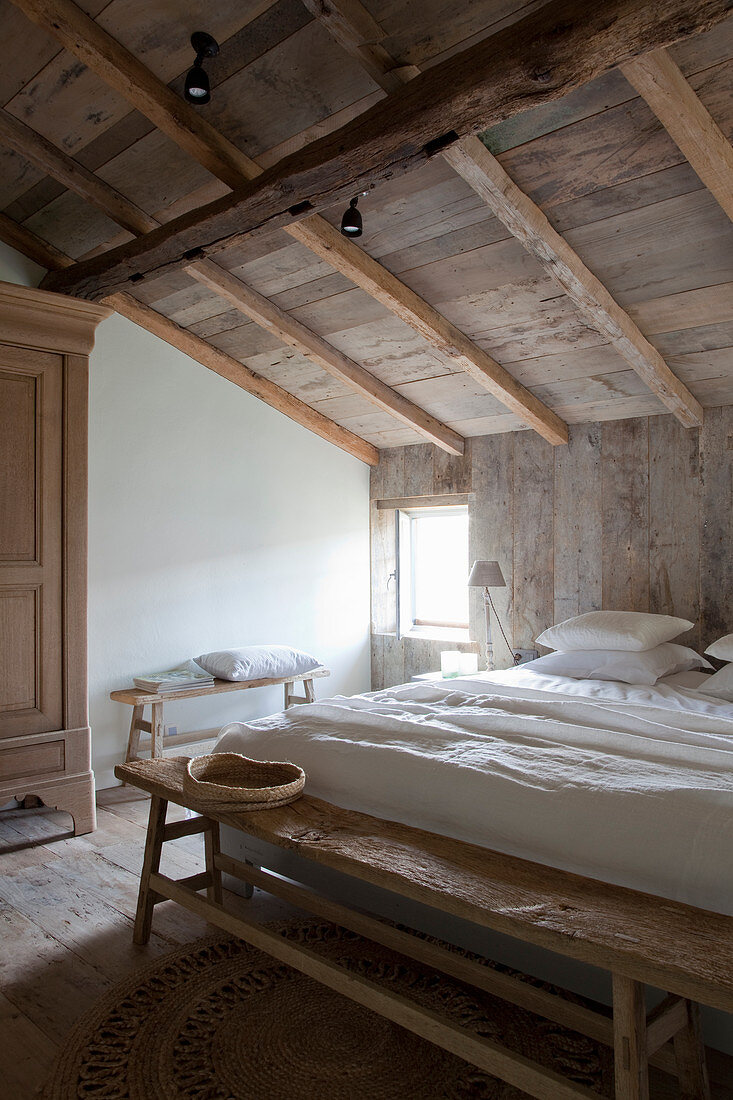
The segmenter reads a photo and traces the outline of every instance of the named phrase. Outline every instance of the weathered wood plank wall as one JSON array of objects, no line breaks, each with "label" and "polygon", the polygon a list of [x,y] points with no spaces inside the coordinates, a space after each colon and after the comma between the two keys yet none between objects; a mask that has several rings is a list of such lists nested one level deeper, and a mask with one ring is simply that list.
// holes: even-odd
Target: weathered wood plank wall
[{"label": "weathered wood plank wall", "polygon": [[[670,415],[573,426],[568,447],[553,448],[531,432],[517,432],[472,439],[464,458],[455,458],[426,445],[383,450],[380,465],[372,470],[371,500],[451,493],[470,493],[470,558],[498,559],[508,584],[493,595],[511,642],[529,648],[540,631],[554,622],[598,608],[676,613],[696,622],[684,641],[700,650],[733,628],[733,405],[706,410],[704,428],[686,430]],[[439,651],[455,644],[413,639],[397,640],[394,635],[394,580],[387,581],[394,567],[393,512],[373,507],[372,610],[373,689],[405,681],[413,674],[439,667]],[[484,629],[479,591],[471,591],[471,643],[458,648],[483,647]],[[506,668],[511,662],[506,645],[494,634],[497,664]]]}]

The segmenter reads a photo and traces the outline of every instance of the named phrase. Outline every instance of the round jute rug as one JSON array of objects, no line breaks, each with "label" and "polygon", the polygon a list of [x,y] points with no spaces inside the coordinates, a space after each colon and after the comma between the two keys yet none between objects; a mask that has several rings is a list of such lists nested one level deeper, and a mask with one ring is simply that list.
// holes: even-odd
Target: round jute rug
[{"label": "round jute rug", "polygon": [[[194,1100],[435,1100],[444,1099],[517,1100],[525,1095],[236,939],[220,936],[197,941],[143,968],[105,995],[74,1027],[41,1095],[42,1100],[153,1100],[159,1098],[190,1098]],[[355,972],[442,1014],[477,1035],[502,1042],[603,1095],[611,1092],[612,1066],[610,1052],[601,1045],[473,989],[322,920],[303,920],[273,927],[289,939],[308,946]]]}]

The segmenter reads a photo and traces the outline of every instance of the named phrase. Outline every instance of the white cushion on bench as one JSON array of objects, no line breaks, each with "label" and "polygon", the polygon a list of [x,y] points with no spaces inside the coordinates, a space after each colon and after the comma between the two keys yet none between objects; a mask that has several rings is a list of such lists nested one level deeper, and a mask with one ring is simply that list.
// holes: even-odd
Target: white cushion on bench
[{"label": "white cushion on bench", "polygon": [[311,655],[292,647],[281,645],[255,645],[203,654],[195,658],[196,663],[216,678],[232,681],[241,681],[265,679],[281,679],[288,676],[300,676],[312,671],[322,664]]}]

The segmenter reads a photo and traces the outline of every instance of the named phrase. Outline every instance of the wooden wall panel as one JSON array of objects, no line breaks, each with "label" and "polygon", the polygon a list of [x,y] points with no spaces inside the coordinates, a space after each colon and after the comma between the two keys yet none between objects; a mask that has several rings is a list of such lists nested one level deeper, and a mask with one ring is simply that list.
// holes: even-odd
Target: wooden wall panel
[{"label": "wooden wall panel", "polygon": [[665,417],[654,417],[649,420],[649,577],[651,605],[660,613],[677,614],[696,622],[695,629],[679,639],[683,643],[698,647],[700,643],[700,572],[698,565],[700,554],[699,511],[699,431],[687,431],[675,420]]},{"label": "wooden wall panel", "polygon": [[601,426],[597,424],[572,427],[568,446],[557,449],[555,457],[554,506],[554,621],[558,622],[570,617],[600,608],[602,601],[602,564],[597,549],[602,543],[601,472]]},{"label": "wooden wall panel", "polygon": [[[472,440],[474,504],[469,506],[469,564],[476,560],[495,560],[500,562],[507,587],[491,592],[495,606],[502,623],[513,628],[514,597],[514,433],[483,437]],[[485,613],[482,590],[473,587],[469,594],[469,617],[471,637],[478,640],[481,645],[479,663],[483,665],[485,634]],[[511,665],[511,655],[500,632],[492,623],[492,635],[496,664]]]},{"label": "wooden wall panel", "polygon": [[602,497],[603,519],[602,564],[603,575],[602,598],[603,607],[637,611],[649,609],[648,496],[649,467],[648,458],[648,418],[605,423],[602,428]]},{"label": "wooden wall panel", "polygon": [[534,638],[553,615],[553,562],[554,558],[553,523],[554,448],[534,433],[524,432],[515,434],[514,458],[514,638]]},{"label": "wooden wall panel", "polygon": [[[733,630],[733,405],[707,410],[703,429],[685,430],[670,415],[574,426],[567,447],[552,448],[529,431],[472,438],[469,460],[451,459],[424,445],[387,450],[372,475],[372,499],[469,492],[469,557],[499,560],[508,588],[494,590],[494,600],[512,644],[529,649],[540,630],[567,617],[604,607],[681,615],[695,621],[695,629],[681,639],[701,651],[715,639]],[[373,688],[389,686],[438,667],[441,648],[478,648],[484,665],[484,622],[480,593],[471,592],[470,636],[474,641],[461,644],[397,637],[373,624]],[[380,592],[382,619],[392,597],[384,589],[384,555],[377,526],[373,530],[373,587]],[[510,655],[497,629],[493,630],[497,666],[508,667]],[[392,516],[390,510],[373,508],[373,515]]]},{"label": "wooden wall panel", "polygon": [[733,629],[733,410],[728,406],[707,411],[704,425],[700,432],[700,560],[701,610],[702,632],[701,644],[704,648],[717,638]]}]

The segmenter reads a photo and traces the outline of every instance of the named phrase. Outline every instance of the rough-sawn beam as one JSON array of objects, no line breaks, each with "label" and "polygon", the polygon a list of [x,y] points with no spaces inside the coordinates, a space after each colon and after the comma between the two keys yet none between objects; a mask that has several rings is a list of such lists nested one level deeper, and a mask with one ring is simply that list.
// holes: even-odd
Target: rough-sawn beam
[{"label": "rough-sawn beam", "polygon": [[[684,385],[677,379],[660,354],[646,339],[633,321],[563,238],[554,229],[539,207],[516,186],[497,160],[474,135],[448,146],[442,155],[458,174],[483,198],[506,227],[541,264],[552,278],[559,283],[597,330],[609,338],[621,355],[686,427],[702,425],[703,408]],[[420,73],[416,66],[398,66],[395,60],[380,44],[385,32],[371,17],[359,0],[303,0],[304,5],[317,16],[334,38],[352,56],[389,92],[395,80],[406,83]],[[629,63],[624,70],[656,73],[658,64],[667,75],[670,67],[676,68],[662,49]],[[703,112],[707,113],[677,70],[691,97]]]},{"label": "rough-sawn beam", "polygon": [[318,364],[326,371],[344,382],[367,399],[446,451],[456,455],[464,454],[465,441],[460,435],[417,406],[365,369],[271,301],[212,261],[203,260],[186,267],[187,273],[220,296],[259,325]]},{"label": "rough-sawn beam", "polygon": [[666,50],[661,49],[644,55],[621,66],[621,71],[635,89],[646,101],[685,156],[696,173],[733,222],[733,148],[724,135]]},{"label": "rough-sawn beam", "polygon": [[552,225],[543,212],[511,179],[494,156],[489,152],[478,138],[472,136],[457,143],[444,153],[445,158],[455,170],[487,203],[497,217],[564,290],[597,330],[607,337],[619,353],[685,427],[700,427],[703,422],[703,407],[671,370],[661,355],[644,336],[635,323]]},{"label": "rough-sawn beam", "polygon": [[[502,403],[552,444],[567,443],[568,426],[487,354],[398,279],[349,240],[335,233],[329,223],[316,214],[285,229],[301,243],[316,242],[321,256],[411,326],[444,355],[454,359]],[[258,164],[242,154],[221,135],[203,152],[194,109],[177,97],[170,98],[170,90],[70,0],[14,0],[25,13],[50,32],[155,123],[165,114],[165,131],[184,150],[224,181],[232,181],[232,163],[240,166],[239,182],[257,177],[262,171]],[[371,36],[379,27],[366,13],[354,35],[357,39]],[[373,52],[372,67],[376,73],[390,56],[379,50]],[[413,67],[399,67],[393,71],[398,83],[411,78]],[[342,28],[348,37],[349,27],[345,20]],[[76,270],[85,270],[85,264],[79,264]],[[80,293],[78,287],[67,292]]]},{"label": "rough-sawn beam", "polygon": [[[242,188],[141,238],[66,272],[50,276],[46,288],[96,299],[123,288],[129,279],[190,262],[194,250],[205,249],[209,257],[257,232],[268,232],[291,224],[386,179],[409,172],[459,138],[488,127],[529,108],[560,97],[640,53],[664,46],[709,28],[729,15],[733,0],[608,0],[602,5],[589,5],[583,0],[554,0],[533,14],[428,70],[345,126],[288,157]],[[55,8],[62,0],[13,0],[25,11]]]},{"label": "rough-sawn beam", "polygon": [[[306,355],[368,400],[440,447],[456,455],[462,455],[466,446],[461,436],[384,383],[271,302],[246,286],[210,260],[186,269],[198,280],[245,312],[249,302],[251,319]],[[55,147],[49,140],[0,109],[0,143],[7,145],[137,236],[161,224],[72,158]],[[48,267],[55,270],[73,263],[69,258],[67,263],[47,263]],[[45,259],[47,254],[35,247],[34,254]],[[52,252],[46,258],[53,259]]]}]

